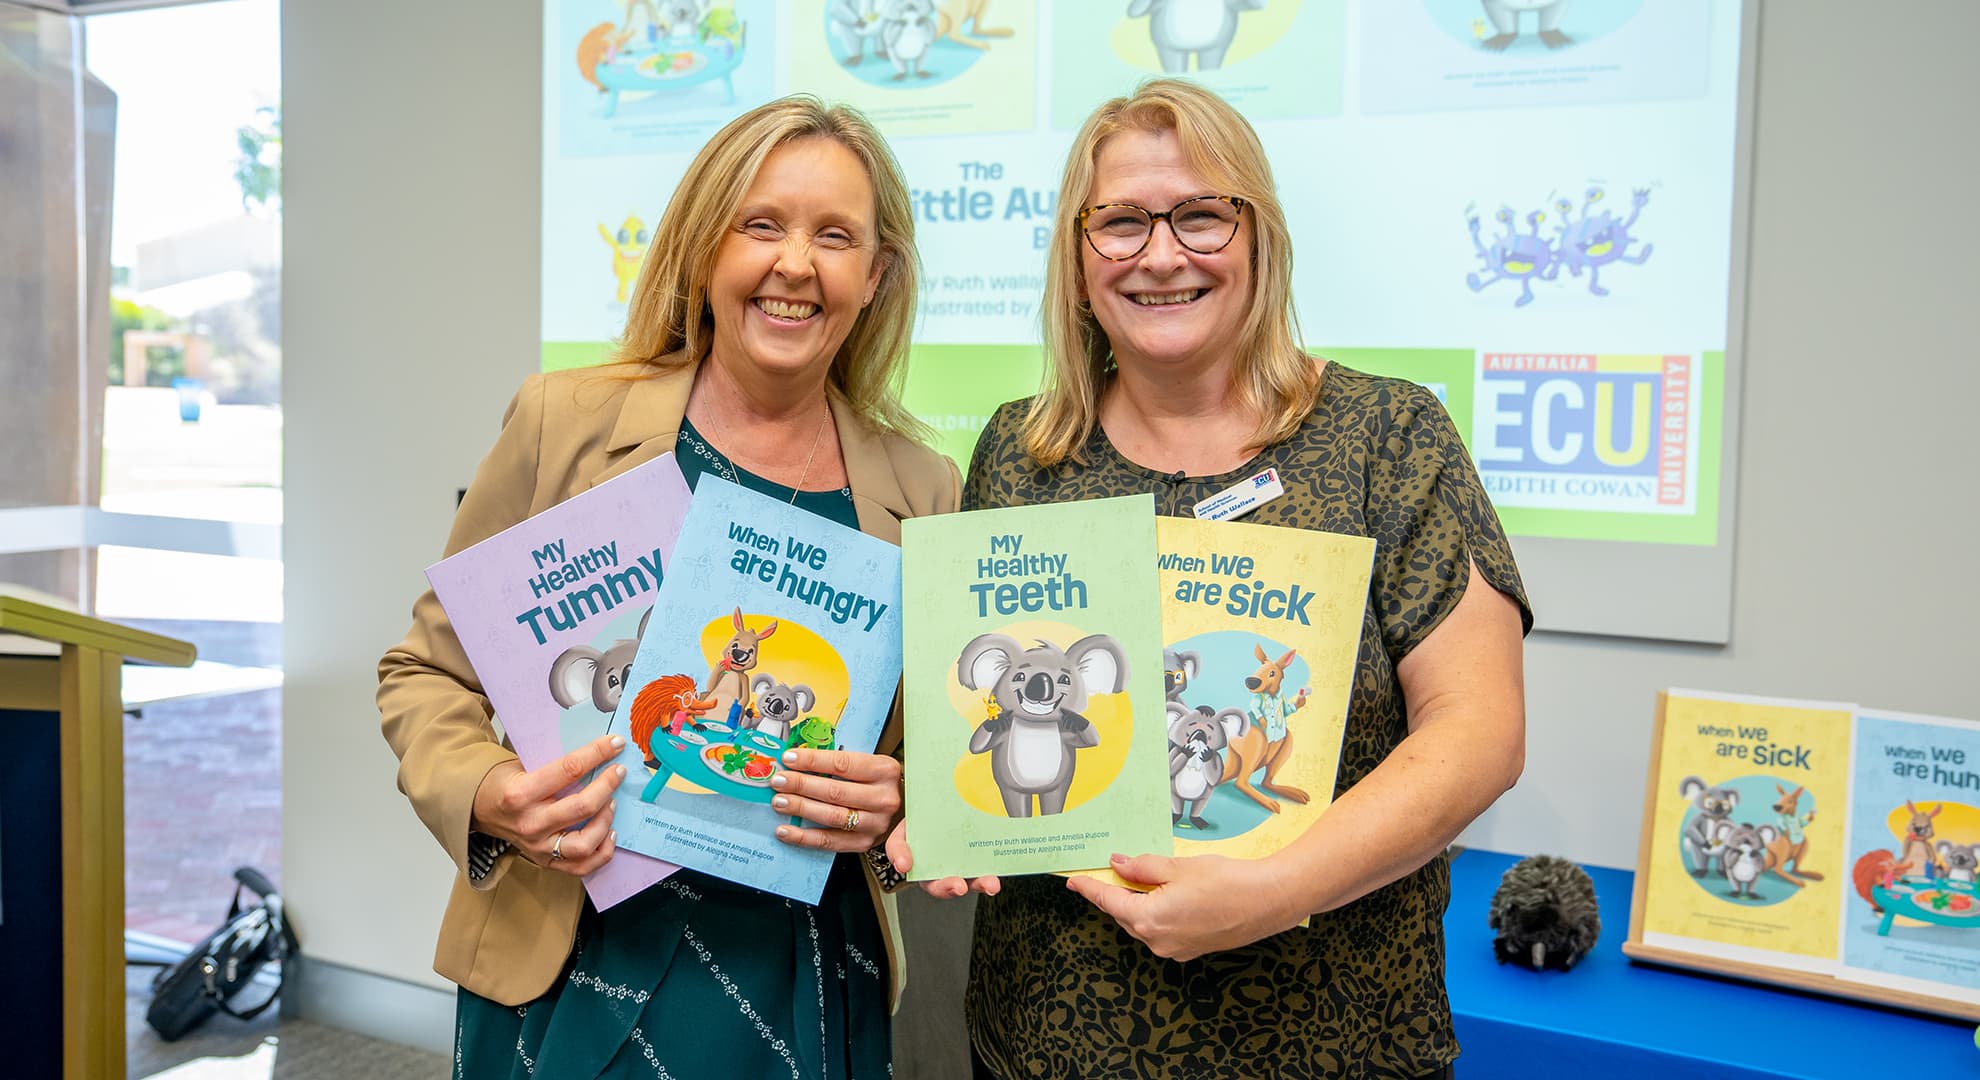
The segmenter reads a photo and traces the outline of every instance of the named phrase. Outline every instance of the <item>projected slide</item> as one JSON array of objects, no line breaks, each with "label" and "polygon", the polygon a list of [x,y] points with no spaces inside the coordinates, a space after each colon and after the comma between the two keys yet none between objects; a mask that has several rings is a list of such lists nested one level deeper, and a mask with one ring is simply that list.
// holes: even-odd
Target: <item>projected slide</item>
[{"label": "projected slide", "polygon": [[1514,536],[1713,549],[1730,539],[1723,507],[1728,344],[1741,10],[1733,0],[565,0],[545,3],[542,339],[546,367],[595,363],[624,324],[628,291],[647,250],[671,241],[653,230],[692,153],[730,117],[782,93],[804,91],[861,108],[882,127],[909,177],[925,276],[907,399],[963,464],[992,409],[1036,389],[1045,246],[1075,208],[1057,206],[1059,176],[1073,133],[1095,105],[1151,76],[1199,79],[1242,109],[1267,145],[1294,234],[1295,298],[1308,347],[1349,367],[1412,379],[1433,389],[1467,439],[1485,486]]}]

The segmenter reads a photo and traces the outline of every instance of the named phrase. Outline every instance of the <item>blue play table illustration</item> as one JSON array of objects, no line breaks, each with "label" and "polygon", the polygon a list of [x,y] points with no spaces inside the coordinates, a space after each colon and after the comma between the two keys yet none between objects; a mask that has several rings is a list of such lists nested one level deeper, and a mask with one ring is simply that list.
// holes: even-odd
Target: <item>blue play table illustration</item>
[{"label": "blue play table illustration", "polygon": [[732,77],[744,60],[745,24],[731,19],[714,25],[707,20],[686,33],[639,35],[630,31],[614,31],[610,24],[603,24],[586,37],[579,50],[579,66],[586,79],[606,94],[602,115],[609,119],[617,114],[623,93],[672,93],[719,81],[723,89],[723,105],[733,105],[736,98]]},{"label": "blue play table illustration", "polygon": [[1879,884],[1872,887],[1873,901],[1885,912],[1876,932],[1881,936],[1888,936],[1895,920],[1899,916],[1937,925],[1959,928],[1980,928],[1980,899],[1974,882],[1942,878],[1930,880],[1906,877],[1897,879],[1887,886]]},{"label": "blue play table illustration", "polygon": [[[648,766],[654,770],[640,797],[643,802],[654,802],[672,777],[679,774],[684,780],[725,796],[768,805],[774,795],[771,784],[785,750],[793,748],[833,749],[836,723],[811,715],[791,726],[788,737],[781,738],[753,728],[739,727],[740,709],[732,706],[727,722],[691,720],[683,715],[677,731],[667,728],[650,733]],[[806,825],[799,817],[791,817],[792,825]]]}]

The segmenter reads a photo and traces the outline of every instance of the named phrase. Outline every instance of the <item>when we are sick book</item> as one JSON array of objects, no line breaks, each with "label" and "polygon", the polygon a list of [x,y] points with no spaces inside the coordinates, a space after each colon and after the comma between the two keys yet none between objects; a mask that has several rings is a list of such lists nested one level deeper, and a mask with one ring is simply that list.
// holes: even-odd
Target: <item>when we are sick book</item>
[{"label": "when we are sick book", "polygon": [[[428,567],[426,575],[524,768],[538,769],[604,734],[621,701],[625,680],[689,505],[690,491],[672,455],[668,454],[623,473]],[[602,911],[674,872],[675,864],[624,850],[585,880],[594,907]]]},{"label": "when we are sick book", "polygon": [[[1168,791],[1174,854],[1260,858],[1282,848],[1304,833],[1330,804],[1334,792],[1375,547],[1370,538],[1241,523],[1162,517],[1156,524],[1161,612]],[[1095,875],[1128,886],[1109,869]]]},{"label": "when we are sick book", "polygon": [[1161,688],[1161,615],[1156,574],[1156,524],[1152,496],[1145,495],[944,515],[904,521],[906,796],[914,878],[1048,872],[1105,867],[1111,853],[1167,850],[1170,824],[1165,766],[1167,724]]},{"label": "when we are sick book", "polygon": [[832,852],[795,847],[775,839],[774,828],[790,816],[772,811],[772,782],[789,747],[872,752],[888,718],[901,674],[901,551],[893,545],[705,473],[699,480],[655,606],[656,616],[641,641],[610,729],[628,739],[619,761],[629,771],[616,796],[618,845],[806,903],[818,903],[832,865]]},{"label": "when we are sick book", "polygon": [[1844,704],[1671,689],[1660,697],[1630,934],[1622,949],[1627,956],[1980,1021],[1980,722]]},{"label": "when we are sick book", "polygon": [[1642,941],[1647,945],[1725,960],[1834,975],[1838,967],[1839,923],[1848,875],[1844,846],[1852,776],[1851,737],[1855,706],[1671,689],[1661,699],[1661,737],[1652,767],[1638,883]]}]

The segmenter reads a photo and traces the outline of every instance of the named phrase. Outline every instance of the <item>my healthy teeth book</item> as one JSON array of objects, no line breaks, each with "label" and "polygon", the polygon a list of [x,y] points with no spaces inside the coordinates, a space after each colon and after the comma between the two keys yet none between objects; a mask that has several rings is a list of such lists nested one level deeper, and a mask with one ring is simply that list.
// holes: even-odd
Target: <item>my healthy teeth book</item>
[{"label": "my healthy teeth book", "polygon": [[[426,574],[524,768],[537,769],[603,734],[619,704],[626,674],[688,508],[690,491],[671,453],[619,475],[431,566]],[[623,849],[585,880],[594,907],[602,911],[674,872],[672,864]]]},{"label": "my healthy teeth book", "polygon": [[901,673],[901,553],[896,546],[704,473],[699,482],[610,730],[628,738],[620,760],[629,771],[616,796],[618,845],[789,898],[816,904],[832,865],[833,853],[795,847],[775,839],[774,828],[790,816],[771,810],[772,782],[787,747],[803,746],[872,752],[888,717]]},{"label": "my healthy teeth book", "polygon": [[921,517],[904,522],[906,797],[915,878],[1064,871],[1106,866],[1111,853],[1167,849],[1169,833],[1155,528],[1151,495]]}]

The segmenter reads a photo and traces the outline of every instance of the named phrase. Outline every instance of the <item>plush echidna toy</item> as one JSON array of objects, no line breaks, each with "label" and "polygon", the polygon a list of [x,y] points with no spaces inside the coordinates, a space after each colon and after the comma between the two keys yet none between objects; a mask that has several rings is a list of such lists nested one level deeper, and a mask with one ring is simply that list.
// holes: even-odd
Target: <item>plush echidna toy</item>
[{"label": "plush echidna toy", "polygon": [[1489,924],[1497,933],[1493,947],[1500,964],[1510,961],[1537,971],[1552,968],[1565,972],[1592,949],[1600,934],[1600,918],[1593,884],[1586,872],[1569,860],[1538,854],[1521,860],[1506,871],[1491,901]]}]

